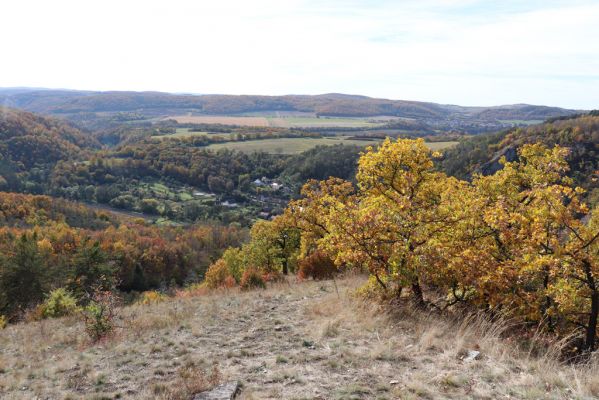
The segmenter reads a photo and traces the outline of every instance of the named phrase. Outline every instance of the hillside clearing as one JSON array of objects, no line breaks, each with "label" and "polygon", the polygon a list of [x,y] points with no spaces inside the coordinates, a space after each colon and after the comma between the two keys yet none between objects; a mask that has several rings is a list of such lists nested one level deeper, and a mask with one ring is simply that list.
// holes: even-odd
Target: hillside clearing
[{"label": "hillside clearing", "polygon": [[[337,281],[338,295],[333,281],[277,285],[264,291],[219,293],[198,297],[172,300],[149,306],[134,306],[123,309],[118,336],[98,345],[89,345],[78,321],[66,319],[15,325],[0,332],[0,394],[3,399],[98,399],[102,398],[165,399],[174,385],[192,385],[194,379],[202,380],[202,371],[217,371],[218,381],[239,380],[242,384],[241,399],[466,399],[564,399],[568,398],[589,399],[599,395],[599,378],[596,367],[576,369],[560,365],[548,356],[537,358],[516,353],[513,346],[497,338],[501,329],[474,319],[458,325],[445,321],[437,316],[416,316],[408,312],[394,317],[385,316],[353,297],[354,289],[364,282],[360,276]],[[479,350],[482,356],[470,362],[463,360],[468,350]],[[181,371],[197,371],[191,375]]]}]

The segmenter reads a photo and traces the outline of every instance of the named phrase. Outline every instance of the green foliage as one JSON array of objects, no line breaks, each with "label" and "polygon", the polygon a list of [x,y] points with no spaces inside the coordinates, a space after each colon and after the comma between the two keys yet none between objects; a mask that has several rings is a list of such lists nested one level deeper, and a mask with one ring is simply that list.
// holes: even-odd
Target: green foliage
[{"label": "green foliage", "polygon": [[84,241],[72,259],[71,269],[69,275],[69,290],[81,301],[85,301],[94,289],[111,290],[115,287],[115,274],[116,270],[113,264],[108,262],[108,258],[104,251],[100,248],[99,242]]},{"label": "green foliage", "polygon": [[12,316],[22,311],[39,303],[43,298],[43,294],[48,283],[47,268],[46,262],[38,246],[38,239],[37,234],[33,233],[32,235],[22,234],[16,242],[13,254],[5,258],[4,262],[0,266],[0,312],[5,315]]},{"label": "green foliage", "polygon": [[79,310],[76,298],[72,295],[64,288],[59,288],[54,290],[50,293],[45,301],[41,306],[41,316],[44,318],[56,318],[75,314]]},{"label": "green foliage", "polygon": [[244,255],[241,249],[232,247],[225,250],[221,258],[226,266],[229,275],[230,275],[234,278],[236,282],[240,282],[244,267]]},{"label": "green foliage", "polygon": [[96,291],[91,297],[89,303],[83,309],[82,314],[86,332],[92,341],[96,342],[110,335],[116,329],[115,321],[117,309],[117,300],[114,294],[108,291]]}]

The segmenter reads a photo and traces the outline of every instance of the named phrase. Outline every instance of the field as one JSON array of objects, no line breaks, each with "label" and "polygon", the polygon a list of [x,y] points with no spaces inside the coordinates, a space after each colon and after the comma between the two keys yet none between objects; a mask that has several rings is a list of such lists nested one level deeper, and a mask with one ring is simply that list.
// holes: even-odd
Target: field
[{"label": "field", "polygon": [[370,128],[384,125],[380,122],[373,122],[372,120],[361,118],[314,117],[285,117],[281,118],[273,117],[269,117],[268,120],[271,126],[276,127],[299,128],[337,127],[364,128]]},{"label": "field", "polygon": [[264,117],[244,117],[222,116],[170,116],[166,119],[171,119],[175,120],[179,123],[213,124],[236,125],[245,126],[266,127],[270,126],[268,119]]},{"label": "field", "polygon": [[305,116],[221,116],[200,115],[196,116],[190,115],[185,116],[171,116],[167,118],[175,120],[179,123],[217,124],[247,126],[260,127],[310,128],[329,127],[371,128],[381,126],[385,123],[381,120],[377,120],[368,118],[347,118],[327,117]]},{"label": "field", "polygon": [[176,128],[176,133],[172,134],[156,135],[152,137],[157,139],[172,138],[183,138],[197,136],[206,136],[210,135],[223,137],[227,137],[231,135],[231,133],[224,132],[224,133],[219,132],[215,133],[207,132],[202,132],[190,131],[190,128]]},{"label": "field", "polygon": [[499,122],[507,124],[520,125],[531,125],[540,124],[544,122],[543,120],[499,120]]},{"label": "field", "polygon": [[[333,136],[335,137],[311,138],[288,138],[270,139],[246,141],[232,142],[212,144],[207,147],[210,149],[216,150],[224,148],[250,153],[262,151],[277,154],[296,154],[313,148],[319,145],[329,145],[342,144],[362,146],[375,145],[381,140],[357,140],[351,139],[347,136]],[[436,142],[427,144],[432,150],[438,150],[455,145],[458,142]]]},{"label": "field", "polygon": [[[183,297],[148,306],[130,306],[119,311],[117,335],[96,345],[90,343],[80,322],[75,318],[16,324],[0,331],[0,397],[7,400],[26,399],[189,399],[193,393],[219,382],[238,381],[243,385],[238,400],[265,399],[526,399],[591,399],[599,396],[599,377],[596,363],[578,368],[563,365],[541,348],[537,353],[518,350],[514,343],[500,338],[509,327],[489,323],[479,318],[470,318],[458,323],[433,314],[412,313],[405,307],[399,307],[396,314],[387,314],[355,297],[353,292],[366,278],[355,276],[336,281],[284,283],[260,291],[242,292],[234,290],[204,294],[198,297]],[[475,349],[481,353],[474,360],[466,359],[468,352]]]}]

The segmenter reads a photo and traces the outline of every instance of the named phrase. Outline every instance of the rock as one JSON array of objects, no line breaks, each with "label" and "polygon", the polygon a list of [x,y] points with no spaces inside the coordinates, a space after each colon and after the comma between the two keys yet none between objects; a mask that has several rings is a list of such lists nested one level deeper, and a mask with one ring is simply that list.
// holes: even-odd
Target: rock
[{"label": "rock", "polygon": [[388,383],[391,385],[395,385],[399,384],[399,381],[397,380],[392,380]]},{"label": "rock", "polygon": [[210,390],[199,393],[194,396],[193,400],[229,400],[234,399],[239,392],[240,388],[240,384],[236,381],[232,381],[219,385],[214,388]]},{"label": "rock", "polygon": [[469,350],[467,355],[464,359],[465,362],[470,362],[479,358],[480,358],[480,352],[475,350]]}]

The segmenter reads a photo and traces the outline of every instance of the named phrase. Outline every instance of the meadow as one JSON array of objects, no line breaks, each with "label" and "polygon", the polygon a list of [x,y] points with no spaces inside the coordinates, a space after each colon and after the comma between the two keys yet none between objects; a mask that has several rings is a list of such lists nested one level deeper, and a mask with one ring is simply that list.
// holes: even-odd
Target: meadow
[{"label": "meadow", "polygon": [[182,123],[212,124],[235,125],[241,126],[262,127],[306,128],[329,127],[352,128],[372,128],[382,126],[385,122],[381,120],[370,118],[328,117],[306,116],[230,116],[208,115],[189,115],[185,116],[171,116],[166,118]]},{"label": "meadow", "polygon": [[98,344],[90,343],[79,320],[73,317],[17,324],[0,331],[0,396],[4,399],[114,399],[189,399],[193,394],[221,382],[239,381],[242,387],[238,400],[273,399],[532,399],[592,399],[599,395],[599,381],[596,361],[581,371],[561,364],[552,350],[536,343],[521,349],[502,336],[511,328],[506,322],[492,323],[477,315],[458,321],[432,313],[423,315],[404,308],[394,313],[383,313],[355,297],[356,288],[364,284],[365,276],[350,276],[336,281],[281,282],[264,290],[245,292],[234,289],[210,292],[181,291],[178,297],[147,305],[134,305],[119,309],[115,334]]},{"label": "meadow", "polygon": [[[261,151],[276,154],[297,154],[320,145],[330,145],[341,144],[362,146],[375,145],[380,143],[381,139],[365,140],[359,140],[353,139],[349,136],[333,136],[335,137],[311,138],[283,138],[233,142],[219,143],[209,145],[208,149],[218,150],[224,148],[248,153],[259,152]],[[456,142],[436,142],[425,144],[433,150],[439,150],[450,147],[458,143]]]},{"label": "meadow", "polygon": [[515,119],[511,120],[497,120],[500,122],[505,124],[522,125],[533,125],[540,124],[544,122],[543,120],[530,120]]},{"label": "meadow", "polygon": [[328,117],[269,117],[268,119],[270,126],[275,127],[300,128],[334,127],[365,128],[371,128],[384,125],[384,123],[364,118],[350,118]]},{"label": "meadow", "polygon": [[154,135],[153,137],[157,139],[172,138],[185,138],[197,136],[208,136],[213,135],[211,136],[229,137],[232,133],[224,132],[220,132],[216,133],[204,131],[193,131],[189,128],[185,128],[177,127],[175,133],[173,134]]}]

